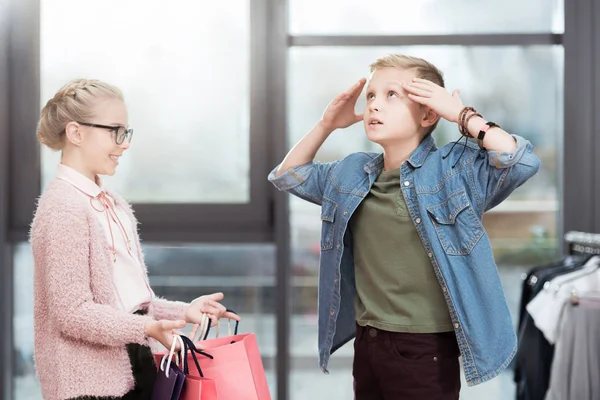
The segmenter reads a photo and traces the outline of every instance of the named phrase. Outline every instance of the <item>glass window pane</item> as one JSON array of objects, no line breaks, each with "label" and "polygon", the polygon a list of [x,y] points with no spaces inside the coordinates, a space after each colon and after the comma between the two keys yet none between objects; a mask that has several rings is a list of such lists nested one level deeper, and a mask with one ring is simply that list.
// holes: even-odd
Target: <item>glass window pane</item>
[{"label": "glass window pane", "polygon": [[[157,0],[145,1],[143,8],[137,3],[112,0],[97,2],[42,0],[41,5],[41,99],[42,106],[67,81],[78,77],[97,78],[114,84],[123,90],[129,111],[129,122],[135,133],[131,147],[123,158],[117,174],[107,180],[111,187],[133,202],[156,203],[176,202],[199,203],[244,203],[249,201],[249,0],[238,2],[235,7],[219,2],[193,2],[177,0],[168,4]],[[42,153],[43,182],[44,186],[54,175],[59,155],[45,149]],[[97,25],[97,29],[90,29],[90,22]]]},{"label": "glass window pane", "polygon": [[[151,284],[156,295],[172,300],[190,301],[201,295],[219,291],[225,294],[224,305],[238,313],[243,319],[240,325],[240,332],[255,332],[259,348],[265,362],[267,377],[271,392],[275,394],[276,384],[276,372],[268,367],[274,365],[276,344],[274,300],[275,282],[275,248],[271,245],[197,245],[165,246],[158,244],[147,244],[143,246]],[[15,400],[42,400],[41,394],[33,365],[33,261],[30,246],[24,242],[15,248],[14,261],[14,302],[15,306],[14,323],[14,346],[15,350],[14,373]],[[226,334],[224,321],[220,335]],[[192,325],[183,331],[188,332]]]},{"label": "glass window pane", "polygon": [[467,0],[431,0],[427,1],[401,0],[371,0],[368,4],[360,0],[289,0],[289,24],[291,33],[295,35],[309,35],[313,34],[330,35],[399,35],[403,34],[416,35],[442,34],[499,33],[564,33],[563,8],[564,0],[507,0],[503,2],[492,0],[471,1]]},{"label": "glass window pane", "polygon": [[20,243],[14,247],[13,258],[13,272],[14,276],[13,299],[14,308],[13,325],[13,398],[17,400],[42,400],[41,390],[36,376],[33,358],[34,337],[33,322],[33,277],[34,269],[32,252],[28,243]]},{"label": "glass window pane", "polygon": [[273,358],[276,352],[274,299],[275,293],[275,245],[261,245],[257,244],[245,245],[199,245],[165,246],[158,244],[144,246],[145,261],[148,269],[151,286],[157,296],[189,302],[201,295],[216,292],[223,292],[225,296],[223,304],[240,315],[244,319],[240,326],[240,332],[255,332],[262,357]]},{"label": "glass window pane", "polygon": [[[297,142],[319,119],[329,101],[337,94],[368,74],[368,65],[380,56],[389,53],[405,53],[425,58],[444,71],[447,89],[459,88],[464,103],[473,106],[488,119],[498,123],[510,132],[521,135],[531,140],[542,162],[541,171],[525,185],[517,190],[502,204],[484,216],[484,223],[494,247],[496,258],[513,317],[517,318],[521,284],[521,273],[530,267],[551,260],[558,255],[558,220],[560,205],[558,162],[563,134],[563,50],[561,46],[503,47],[416,46],[391,48],[375,47],[331,47],[291,48],[289,54],[288,99],[289,147]],[[306,287],[293,292],[293,342],[307,343],[302,347],[292,347],[293,362],[292,384],[300,382],[310,375],[311,385],[299,386],[299,392],[293,391],[293,398],[299,399],[318,395],[319,391],[332,386],[351,394],[352,343],[342,347],[331,359],[336,378],[322,375],[316,365],[317,347],[316,290],[319,258],[320,208],[290,195],[290,214],[294,287]],[[361,122],[349,128],[332,133],[315,158],[320,161],[333,161],[355,151],[380,151],[380,147],[367,140]],[[486,399],[501,400],[514,393],[512,377],[507,375],[477,388],[470,389],[463,385],[463,399],[480,398],[487,389]],[[434,134],[438,146],[461,137],[455,125],[442,120]],[[362,112],[365,103],[364,92],[357,105],[357,112]],[[307,357],[314,359],[312,363],[298,362]]]}]

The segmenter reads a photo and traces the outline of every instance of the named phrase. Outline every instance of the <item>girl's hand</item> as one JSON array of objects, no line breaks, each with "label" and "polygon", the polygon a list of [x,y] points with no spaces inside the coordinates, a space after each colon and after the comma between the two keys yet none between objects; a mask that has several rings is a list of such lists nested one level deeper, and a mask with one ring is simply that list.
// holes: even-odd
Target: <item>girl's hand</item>
[{"label": "girl's hand", "polygon": [[224,297],[223,293],[216,293],[199,297],[190,303],[184,317],[188,323],[199,324],[201,323],[202,314],[207,314],[212,322],[212,327],[218,323],[219,319],[223,317],[240,321],[240,317],[233,313],[227,311],[226,309],[219,301],[223,299]]},{"label": "girl's hand", "polygon": [[[186,326],[186,322],[182,320],[173,321],[169,320],[161,320],[157,321],[154,321],[146,327],[145,334],[149,337],[153,338],[162,344],[165,348],[169,349],[171,346],[174,339],[174,330],[183,328]],[[179,345],[176,346],[180,347]]]}]

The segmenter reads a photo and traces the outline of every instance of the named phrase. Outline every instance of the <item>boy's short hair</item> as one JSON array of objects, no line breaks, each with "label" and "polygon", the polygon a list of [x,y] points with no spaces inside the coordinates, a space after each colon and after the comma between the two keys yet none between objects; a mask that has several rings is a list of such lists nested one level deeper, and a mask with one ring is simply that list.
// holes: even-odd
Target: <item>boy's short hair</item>
[{"label": "boy's short hair", "polygon": [[[388,68],[397,68],[405,70],[415,69],[419,78],[428,80],[442,87],[445,87],[443,73],[435,66],[429,62],[421,58],[400,54],[388,54],[378,59],[370,65],[370,74],[372,75],[377,69]],[[436,129],[439,119],[429,130],[426,135],[427,137]]]}]

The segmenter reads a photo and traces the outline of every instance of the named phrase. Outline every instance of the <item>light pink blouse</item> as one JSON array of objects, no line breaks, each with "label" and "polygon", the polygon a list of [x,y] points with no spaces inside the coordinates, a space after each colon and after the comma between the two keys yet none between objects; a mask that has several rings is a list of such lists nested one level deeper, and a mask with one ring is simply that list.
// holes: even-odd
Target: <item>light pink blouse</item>
[{"label": "light pink blouse", "polygon": [[131,247],[136,246],[132,224],[122,208],[115,205],[114,199],[104,191],[99,176],[94,183],[87,177],[73,169],[63,164],[59,164],[57,171],[56,178],[64,181],[75,187],[81,195],[81,200],[86,202],[88,206],[92,208],[93,214],[97,216],[105,234],[113,256],[114,269],[113,280],[117,305],[124,311],[132,313],[148,305],[155,296],[147,281],[145,272],[138,257],[138,249]]}]

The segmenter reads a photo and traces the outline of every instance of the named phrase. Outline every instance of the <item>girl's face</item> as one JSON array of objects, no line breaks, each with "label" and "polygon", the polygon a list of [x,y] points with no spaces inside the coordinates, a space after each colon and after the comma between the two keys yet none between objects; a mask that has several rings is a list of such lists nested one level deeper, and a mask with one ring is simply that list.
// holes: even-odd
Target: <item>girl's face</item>
[{"label": "girl's face", "polygon": [[92,127],[75,122],[70,124],[76,124],[79,135],[79,146],[82,157],[83,167],[87,176],[106,175],[112,176],[116,171],[119,161],[120,156],[130,147],[129,138],[125,138],[121,144],[117,144],[117,134],[116,129],[120,128],[128,128],[128,116],[126,107],[123,101],[113,98],[107,98],[99,101],[92,111],[94,116],[88,121],[77,121],[88,124],[103,125],[107,127],[114,127],[115,131],[97,126]]}]

